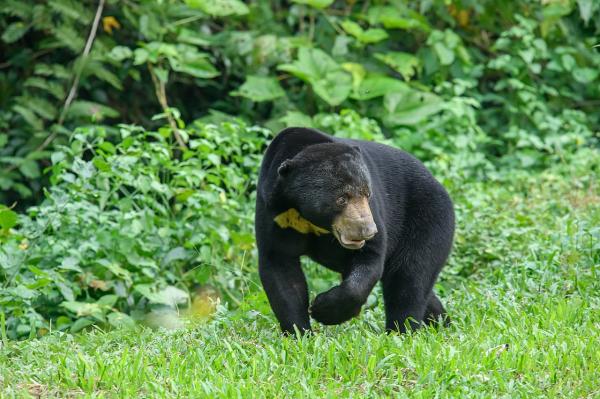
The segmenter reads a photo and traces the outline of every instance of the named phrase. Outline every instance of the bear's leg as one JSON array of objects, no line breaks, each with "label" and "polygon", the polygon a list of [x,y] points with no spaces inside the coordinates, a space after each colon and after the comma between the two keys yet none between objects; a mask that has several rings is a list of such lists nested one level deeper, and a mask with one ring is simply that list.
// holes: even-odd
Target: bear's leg
[{"label": "bear's leg", "polygon": [[383,293],[386,317],[386,331],[398,331],[402,333],[406,332],[407,328],[414,330],[419,328],[424,318],[428,303],[430,288],[427,283],[416,278],[397,271],[393,274],[384,276],[382,280]]},{"label": "bear's leg", "polygon": [[294,325],[302,332],[310,330],[310,324],[308,311],[309,301],[307,283],[303,272],[301,268],[299,258],[290,258],[282,256],[272,256],[269,260],[259,255],[259,273],[261,281],[271,306],[280,324],[282,331],[287,334],[295,334]]},{"label": "bear's leg", "polygon": [[349,269],[343,274],[343,279],[340,285],[336,286],[325,292],[321,293],[316,297],[311,306],[311,316],[320,323],[328,325],[339,324],[351,319],[359,314],[362,306],[366,301],[370,292],[374,286],[381,277],[383,270],[383,262],[378,254],[366,250],[360,254],[357,254],[353,259],[353,263]]},{"label": "bear's leg", "polygon": [[425,320],[431,325],[437,325],[441,317],[443,326],[448,326],[450,323],[450,319],[445,310],[440,300],[433,291],[430,294],[425,314]]}]

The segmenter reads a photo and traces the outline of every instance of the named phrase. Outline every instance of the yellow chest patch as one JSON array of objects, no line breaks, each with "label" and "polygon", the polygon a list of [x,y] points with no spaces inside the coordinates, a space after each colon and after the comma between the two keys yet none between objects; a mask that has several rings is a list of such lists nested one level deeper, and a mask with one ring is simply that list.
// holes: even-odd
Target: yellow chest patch
[{"label": "yellow chest patch", "polygon": [[291,208],[286,211],[281,213],[274,218],[275,223],[282,228],[291,228],[303,234],[307,234],[311,233],[318,236],[322,234],[328,234],[329,231],[321,227],[315,225],[306,219],[301,216],[295,208]]}]

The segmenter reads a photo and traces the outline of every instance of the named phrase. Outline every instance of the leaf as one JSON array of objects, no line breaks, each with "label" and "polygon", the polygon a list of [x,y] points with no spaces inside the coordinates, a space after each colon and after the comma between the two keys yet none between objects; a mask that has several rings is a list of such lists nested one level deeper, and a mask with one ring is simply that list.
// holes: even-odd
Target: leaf
[{"label": "leaf", "polygon": [[92,319],[88,318],[80,318],[74,322],[70,329],[71,332],[74,333],[81,331],[84,328],[89,326],[93,324],[94,322]]},{"label": "leaf", "polygon": [[368,100],[379,97],[384,96],[389,93],[396,93],[409,90],[408,86],[402,81],[383,75],[370,74],[361,83],[359,87],[352,93],[352,98],[358,100]]},{"label": "leaf", "polygon": [[209,61],[206,54],[197,52],[193,53],[189,52],[185,52],[181,58],[169,57],[169,61],[172,68],[176,71],[185,73],[198,78],[209,79],[218,76],[220,74]]},{"label": "leaf", "polygon": [[323,9],[328,7],[335,1],[333,0],[291,0],[295,3],[308,5],[314,8],[319,9]]},{"label": "leaf", "polygon": [[420,92],[413,90],[394,93],[388,93],[384,98],[384,106],[387,112],[384,118],[385,124],[389,126],[408,125],[413,125],[442,110],[443,100],[434,94],[424,92]]},{"label": "leaf", "polygon": [[108,58],[118,62],[122,62],[123,60],[131,58],[133,54],[132,50],[128,47],[124,46],[116,46],[111,49],[111,51],[107,54]]},{"label": "leaf", "polygon": [[387,53],[376,53],[375,57],[402,75],[405,80],[408,81],[416,74],[420,66],[420,60],[411,54],[403,52],[389,52]]},{"label": "leaf", "polygon": [[269,101],[285,96],[285,93],[276,78],[270,77],[257,76],[249,75],[244,83],[240,86],[238,90],[231,92],[231,96],[242,96],[256,102]]},{"label": "leaf", "polygon": [[431,28],[427,22],[426,18],[417,12],[408,8],[401,9],[391,6],[371,6],[368,11],[367,18],[370,24],[381,23],[386,29],[402,29],[406,30],[419,29],[426,32],[430,32]]},{"label": "leaf", "polygon": [[107,319],[110,325],[116,328],[132,328],[136,325],[134,320],[128,315],[124,313],[118,312],[112,312],[107,315]]},{"label": "leaf", "polygon": [[115,304],[117,302],[118,298],[116,295],[110,294],[109,295],[105,295],[103,296],[97,301],[96,302],[100,307],[105,308],[112,308]]},{"label": "leaf", "polygon": [[384,40],[388,38],[387,32],[381,29],[369,29],[365,31],[362,28],[359,24],[353,21],[349,20],[345,20],[341,24],[344,30],[348,33],[353,36],[362,43],[366,44],[375,43]]},{"label": "leaf", "polygon": [[352,81],[351,76],[347,73],[326,53],[319,49],[310,49],[302,46],[299,51],[297,60],[291,64],[283,64],[278,66],[278,69],[289,72],[301,79],[311,84],[316,94],[330,105],[334,106],[338,105],[348,97],[352,87]]},{"label": "leaf", "polygon": [[0,206],[0,226],[3,230],[7,230],[15,226],[17,222],[18,218],[16,213],[10,209],[4,206]]},{"label": "leaf", "polygon": [[67,118],[71,120],[71,119],[83,117],[90,118],[97,121],[100,121],[106,118],[114,118],[119,116],[119,112],[105,105],[93,102],[81,100],[74,100],[67,113]]},{"label": "leaf", "polygon": [[39,118],[29,109],[20,105],[14,105],[13,110],[21,116],[30,126],[36,130],[41,130],[43,127],[43,121]]},{"label": "leaf", "polygon": [[102,314],[101,306],[95,303],[91,303],[75,301],[62,301],[61,306],[75,314],[79,317],[84,316],[101,316]]},{"label": "leaf", "polygon": [[155,292],[149,284],[140,284],[135,286],[135,290],[148,299],[151,303],[162,304],[174,307],[178,304],[186,302],[189,298],[188,293],[174,286],[168,286],[159,291]]},{"label": "leaf", "polygon": [[596,69],[589,68],[575,68],[572,73],[575,80],[583,84],[587,84],[595,80],[598,76],[600,72]]},{"label": "leaf", "polygon": [[4,42],[9,44],[13,43],[21,38],[29,29],[29,25],[24,24],[23,22],[19,21],[20,22],[15,22],[11,24],[7,27],[1,37]]},{"label": "leaf", "polygon": [[39,97],[29,98],[27,106],[31,109],[38,115],[44,119],[49,120],[54,119],[57,113],[57,110],[54,104],[47,100],[43,98]]},{"label": "leaf", "polygon": [[449,48],[442,42],[437,42],[433,44],[433,49],[437,56],[439,60],[441,65],[449,65],[453,63],[455,59],[454,52]]},{"label": "leaf", "polygon": [[185,0],[187,5],[192,8],[197,8],[209,15],[216,17],[220,17],[232,15],[243,15],[248,14],[249,10],[247,6],[242,1],[236,0]]},{"label": "leaf", "polygon": [[70,256],[68,256],[63,259],[59,267],[60,268],[66,270],[70,270],[78,272],[83,272],[81,268],[79,266],[79,261],[76,257]]},{"label": "leaf", "polygon": [[195,30],[184,28],[179,32],[176,40],[180,43],[185,43],[197,46],[201,46],[206,47],[211,45],[211,42],[202,32]]},{"label": "leaf", "polygon": [[345,63],[341,65],[343,69],[351,73],[352,77],[353,85],[353,89],[356,90],[360,85],[366,75],[366,71],[364,67],[360,64],[356,63]]},{"label": "leaf", "polygon": [[8,135],[4,133],[0,133],[0,149],[1,149],[7,144],[8,140]]},{"label": "leaf", "polygon": [[586,26],[587,26],[588,23],[593,13],[594,9],[594,0],[577,0],[577,3],[579,7],[580,16]]},{"label": "leaf", "polygon": [[100,79],[108,83],[115,88],[122,91],[123,87],[120,78],[112,72],[107,69],[100,63],[94,63],[96,62],[87,64],[87,73],[91,73]]},{"label": "leaf", "polygon": [[286,126],[315,127],[312,119],[310,116],[298,111],[287,111],[285,115],[278,120]]},{"label": "leaf", "polygon": [[175,247],[168,252],[163,259],[162,264],[164,266],[168,265],[170,263],[176,260],[180,260],[188,258],[187,257],[187,251],[182,247]]},{"label": "leaf", "polygon": [[38,165],[34,160],[28,159],[24,159],[20,165],[19,164],[19,169],[22,174],[26,177],[33,179],[39,178],[41,174]]}]

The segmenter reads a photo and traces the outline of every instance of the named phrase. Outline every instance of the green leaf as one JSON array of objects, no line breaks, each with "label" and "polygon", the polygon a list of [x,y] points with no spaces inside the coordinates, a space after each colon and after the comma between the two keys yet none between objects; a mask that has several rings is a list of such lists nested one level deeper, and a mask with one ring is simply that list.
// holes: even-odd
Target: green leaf
[{"label": "green leaf", "polygon": [[390,52],[386,53],[376,53],[375,57],[402,75],[403,78],[407,81],[411,79],[417,72],[420,66],[420,60],[411,54],[403,52]]},{"label": "green leaf", "polygon": [[205,54],[196,52],[196,53],[185,52],[181,60],[174,57],[168,57],[172,68],[176,71],[188,74],[198,78],[209,79],[220,75],[219,71],[210,63]]},{"label": "green leaf", "polygon": [[333,0],[291,0],[295,3],[308,5],[314,8],[319,9],[323,9],[328,7],[335,1]]},{"label": "green leaf", "polygon": [[78,317],[87,316],[101,316],[102,314],[101,306],[99,304],[75,301],[62,301],[61,306],[73,313],[75,313]]},{"label": "green leaf", "polygon": [[10,209],[4,206],[0,206],[0,226],[3,230],[7,230],[15,226],[17,222],[18,219],[17,214]]},{"label": "green leaf", "polygon": [[313,49],[302,47],[299,51],[297,60],[291,64],[283,64],[278,66],[279,70],[286,71],[311,84],[316,94],[330,105],[334,106],[338,105],[347,98],[352,88],[352,77],[347,73],[326,53],[319,49]]},{"label": "green leaf", "polygon": [[118,312],[112,312],[107,315],[107,319],[110,325],[116,328],[133,328],[136,324],[134,320],[128,315],[124,313]]},{"label": "green leaf", "polygon": [[122,91],[123,87],[120,78],[112,72],[106,68],[100,63],[94,62],[87,65],[86,72],[94,75],[100,79],[108,83],[115,88]]},{"label": "green leaf", "polygon": [[285,126],[314,127],[314,124],[312,119],[310,116],[298,111],[287,111],[285,115],[278,120],[283,123]]},{"label": "green leaf", "polygon": [[370,24],[381,23],[387,29],[401,29],[408,30],[419,29],[426,32],[430,32],[431,28],[427,22],[426,18],[417,12],[408,8],[401,9],[391,6],[371,6],[368,11],[367,18]]},{"label": "green leaf", "polygon": [[110,294],[109,295],[105,295],[103,296],[97,301],[96,302],[100,307],[105,308],[112,308],[115,304],[117,302],[118,298],[116,295]]},{"label": "green leaf", "polygon": [[442,110],[443,102],[441,98],[433,94],[424,92],[420,92],[413,90],[394,93],[388,93],[384,98],[384,107],[387,113],[384,118],[384,123],[389,126],[408,125],[413,125],[418,123],[430,116]]},{"label": "green leaf", "polygon": [[8,140],[8,135],[4,133],[0,133],[0,149],[1,149],[7,144]]},{"label": "green leaf", "polygon": [[211,45],[211,41],[205,37],[203,33],[199,31],[185,28],[183,28],[179,33],[176,40],[180,43],[184,43],[191,44],[197,46],[201,46],[206,47]]},{"label": "green leaf", "polygon": [[65,98],[65,94],[63,86],[57,82],[38,77],[29,77],[24,83],[25,86],[30,87],[34,87],[45,91],[49,93],[58,100],[62,102]]},{"label": "green leaf", "polygon": [[351,98],[358,100],[368,100],[379,97],[384,96],[389,93],[394,93],[408,91],[409,87],[402,81],[383,75],[370,74],[366,77],[352,94]]},{"label": "green leaf", "polygon": [[285,93],[276,78],[270,77],[257,76],[249,75],[244,83],[240,86],[238,90],[231,92],[231,95],[244,97],[256,102],[269,101],[285,96]]},{"label": "green leaf", "polygon": [[99,170],[103,172],[107,172],[111,171],[111,167],[109,163],[107,163],[101,156],[97,156],[92,159],[92,161],[93,165]]},{"label": "green leaf", "polygon": [[34,160],[28,159],[24,159],[20,165],[19,164],[19,169],[23,175],[31,179],[35,179],[40,177],[41,173],[38,164]]},{"label": "green leaf", "polygon": [[120,115],[118,112],[112,108],[105,105],[93,102],[80,100],[76,100],[71,105],[67,113],[67,119],[73,120],[72,119],[84,117],[85,118],[90,118],[97,121],[100,121],[106,118],[114,118]]},{"label": "green leaf", "polygon": [[116,153],[116,149],[114,145],[110,142],[106,141],[99,143],[98,146],[99,148],[105,152],[109,154],[113,155]]},{"label": "green leaf", "polygon": [[232,15],[243,15],[248,14],[249,10],[247,6],[242,1],[236,0],[185,0],[186,4],[190,7],[199,9],[209,15],[216,17],[222,17]]},{"label": "green leaf", "polygon": [[359,24],[353,21],[349,20],[345,20],[341,24],[344,30],[348,33],[353,36],[362,43],[366,44],[375,43],[383,40],[389,37],[387,32],[381,29],[369,29],[365,32]]},{"label": "green leaf", "polygon": [[579,8],[580,16],[586,26],[591,18],[593,14],[594,10],[594,1],[596,0],[577,0],[577,1]]},{"label": "green leaf", "polygon": [[30,126],[36,130],[41,130],[43,127],[43,123],[41,119],[34,114],[29,108],[19,105],[14,105],[13,110],[21,116]]},{"label": "green leaf", "polygon": [[595,80],[598,76],[600,72],[596,69],[589,68],[575,68],[572,73],[575,80],[580,83],[587,84]]},{"label": "green leaf", "polygon": [[4,31],[1,37],[4,42],[9,44],[14,42],[20,39],[29,29],[29,25],[24,24],[23,22],[19,21],[20,22],[15,22],[9,25]]},{"label": "green leaf", "polygon": [[43,98],[39,97],[29,98],[27,106],[31,109],[38,115],[44,119],[49,120],[54,119],[57,113],[57,110],[54,104],[47,100]]},{"label": "green leaf", "polygon": [[187,257],[187,251],[182,247],[176,247],[172,249],[165,255],[165,256],[162,261],[162,265],[165,266],[174,261],[179,260],[186,259]]},{"label": "green leaf", "polygon": [[375,43],[379,42],[388,38],[389,36],[385,30],[376,28],[370,28],[365,31],[364,34],[357,38],[362,42],[368,44]]},{"label": "green leaf", "polygon": [[439,60],[441,65],[449,65],[453,63],[455,59],[454,52],[449,48],[442,42],[437,42],[433,44],[433,48]]},{"label": "green leaf", "polygon": [[78,332],[87,327],[93,324],[94,322],[92,319],[88,318],[80,318],[74,322],[70,329],[71,332],[74,333]]},{"label": "green leaf", "polygon": [[189,298],[189,294],[186,292],[174,286],[168,286],[159,291],[155,292],[151,286],[147,284],[140,284],[135,286],[135,290],[148,299],[151,303],[162,304],[174,307],[178,304],[185,303]]},{"label": "green leaf", "polygon": [[116,46],[111,49],[111,50],[107,55],[109,58],[117,62],[122,62],[123,60],[131,58],[133,54],[132,50],[128,47],[124,46]]},{"label": "green leaf", "polygon": [[345,63],[341,65],[343,69],[351,73],[352,76],[353,88],[356,91],[362,82],[366,75],[366,71],[364,67],[360,64],[356,63]]}]

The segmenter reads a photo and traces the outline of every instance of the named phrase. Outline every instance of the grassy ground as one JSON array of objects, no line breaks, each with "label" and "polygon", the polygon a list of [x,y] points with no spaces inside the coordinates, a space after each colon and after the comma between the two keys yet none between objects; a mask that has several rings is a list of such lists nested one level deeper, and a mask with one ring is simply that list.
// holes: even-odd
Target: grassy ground
[{"label": "grassy ground", "polygon": [[[453,319],[451,328],[424,329],[408,336],[383,334],[383,314],[377,288],[367,310],[352,322],[329,329],[315,325],[316,335],[295,339],[281,337],[261,291],[246,296],[242,308],[234,312],[219,311],[212,321],[177,331],[140,329],[106,332],[94,331],[74,336],[53,334],[37,341],[5,342],[0,352],[0,395],[5,397],[42,396],[138,397],[159,396],[194,397],[379,397],[589,398],[600,397],[600,295],[600,213],[599,160],[586,161],[557,167],[536,176],[519,176],[494,182],[460,185],[455,179],[446,179],[457,204],[459,227],[454,254],[437,288]],[[335,283],[327,275],[310,266],[313,294]]]}]

